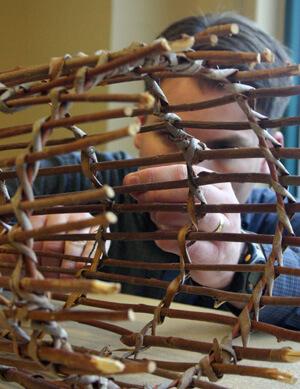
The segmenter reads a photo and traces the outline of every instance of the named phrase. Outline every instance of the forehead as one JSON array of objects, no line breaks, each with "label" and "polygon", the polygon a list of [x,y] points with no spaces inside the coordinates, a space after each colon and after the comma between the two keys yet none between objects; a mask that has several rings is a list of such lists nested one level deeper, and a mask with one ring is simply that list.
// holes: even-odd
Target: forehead
[{"label": "forehead", "polygon": [[[206,101],[224,96],[226,92],[220,88],[210,86],[206,83],[200,80],[185,77],[187,78],[181,78],[167,79],[162,82],[162,88],[168,99],[171,105]],[[208,144],[225,140],[229,143],[227,147],[230,147],[230,141],[233,147],[238,146],[250,146],[257,143],[256,135],[250,130],[236,131],[232,130],[194,129],[187,129],[190,134]],[[246,121],[246,117],[239,107],[237,103],[232,103],[225,105],[202,110],[183,112],[177,112],[182,120],[220,122],[242,121]]]},{"label": "forehead", "polygon": [[168,99],[170,104],[178,104],[192,102],[207,100],[215,97],[206,97],[207,95],[212,96],[219,97],[220,95],[224,95],[224,90],[222,93],[222,89],[217,87],[217,83],[213,88],[213,84],[209,84],[203,79],[192,77],[180,77],[176,78],[170,78],[162,80],[161,86]]}]

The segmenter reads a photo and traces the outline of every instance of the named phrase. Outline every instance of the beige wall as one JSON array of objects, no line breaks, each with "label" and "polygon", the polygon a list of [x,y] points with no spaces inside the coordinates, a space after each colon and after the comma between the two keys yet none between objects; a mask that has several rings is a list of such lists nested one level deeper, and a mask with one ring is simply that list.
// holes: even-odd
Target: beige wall
[{"label": "beige wall", "polygon": [[183,17],[188,16],[211,12],[220,12],[230,10],[234,10],[249,17],[253,17],[255,13],[255,1],[249,0],[226,0],[222,1],[218,0],[112,0],[112,13],[113,17],[112,26],[112,47],[120,44],[123,46],[137,39],[146,41],[150,41],[164,29],[169,24]]},{"label": "beige wall", "polygon": [[[109,48],[110,40],[111,0],[53,0],[49,1],[39,0],[0,0],[0,25],[1,47],[0,70],[10,69],[18,65],[23,66],[36,65],[47,62],[53,56],[61,56],[67,53],[73,54],[79,51],[91,53],[100,48]],[[45,106],[20,112],[14,115],[7,115],[0,113],[0,127],[23,123],[30,123],[36,118],[49,114],[49,108]],[[103,105],[96,104],[73,104],[72,113],[94,111]],[[83,127],[88,130],[95,130],[99,128],[105,128],[105,123],[94,123]],[[57,129],[56,134],[62,135],[62,129]]]}]

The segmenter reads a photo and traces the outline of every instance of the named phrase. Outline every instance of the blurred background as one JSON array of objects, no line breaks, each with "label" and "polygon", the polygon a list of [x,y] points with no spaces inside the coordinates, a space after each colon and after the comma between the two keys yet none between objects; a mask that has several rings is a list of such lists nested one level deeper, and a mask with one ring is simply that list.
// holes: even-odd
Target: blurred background
[{"label": "blurred background", "polygon": [[[53,0],[49,1],[33,0],[0,0],[0,23],[1,41],[0,72],[20,66],[26,66],[47,63],[51,57],[63,55],[67,53],[74,54],[80,51],[91,54],[98,49],[116,50],[126,46],[133,41],[151,42],[167,25],[179,18],[203,13],[233,10],[254,20],[266,31],[282,41],[293,50],[295,62],[300,62],[300,29],[299,25],[300,9],[300,1],[294,0],[85,0]],[[36,118],[47,115],[50,109],[45,106],[19,112],[15,115],[0,114],[0,128],[32,122]],[[109,123],[99,122],[85,125],[84,129],[92,133],[100,130],[113,129],[125,124],[114,120]],[[105,107],[99,103],[77,104],[72,107],[72,113],[94,112]],[[125,85],[110,87],[109,91],[132,92],[143,89],[141,84],[132,83]],[[299,145],[298,128],[289,129],[286,140],[288,146],[295,146]],[[123,149],[135,154],[131,139],[111,144],[112,150]],[[290,107],[289,115],[297,115],[299,103],[296,97]],[[288,161],[290,171],[295,174],[297,170],[297,161]],[[66,136],[65,130],[60,129],[55,131],[61,136]]]}]

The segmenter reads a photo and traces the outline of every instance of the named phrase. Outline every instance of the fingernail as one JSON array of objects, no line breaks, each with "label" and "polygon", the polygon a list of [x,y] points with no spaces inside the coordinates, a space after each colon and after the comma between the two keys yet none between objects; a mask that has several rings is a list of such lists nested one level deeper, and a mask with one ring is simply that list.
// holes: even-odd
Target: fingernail
[{"label": "fingernail", "polygon": [[125,176],[124,180],[124,184],[127,185],[132,185],[139,184],[139,180],[138,177],[136,173],[131,173],[126,176]]}]

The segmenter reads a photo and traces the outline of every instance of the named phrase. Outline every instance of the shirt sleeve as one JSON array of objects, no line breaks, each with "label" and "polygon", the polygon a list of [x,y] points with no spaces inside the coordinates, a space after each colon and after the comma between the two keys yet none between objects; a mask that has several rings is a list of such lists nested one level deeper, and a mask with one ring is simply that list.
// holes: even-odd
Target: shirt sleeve
[{"label": "shirt sleeve", "polygon": [[[267,305],[260,310],[260,320],[268,323],[277,325],[288,328],[296,329],[300,330],[300,307]],[[248,214],[244,219],[247,229],[256,233],[265,234],[274,234],[277,221],[277,216],[274,212],[267,214]],[[281,296],[300,297],[300,277],[289,275],[280,275],[275,280],[273,290],[273,296]],[[300,268],[300,247],[288,247],[283,254],[283,265],[287,267],[296,268]],[[248,202],[259,203],[266,203],[277,202],[273,192],[269,190],[254,190]],[[295,235],[300,236],[300,213],[296,213],[291,220]],[[272,248],[271,245],[262,245],[267,258],[268,258]]]},{"label": "shirt sleeve", "polygon": [[[265,305],[260,312],[260,320],[268,323],[299,330],[300,328],[300,308],[296,306],[285,306]],[[275,279],[272,296],[277,296],[300,297],[300,276],[284,275],[280,275]],[[290,247],[285,250],[284,255],[284,261],[283,265],[287,267],[300,268],[300,249],[295,247]],[[268,246],[263,248],[269,253],[272,247]]]}]

